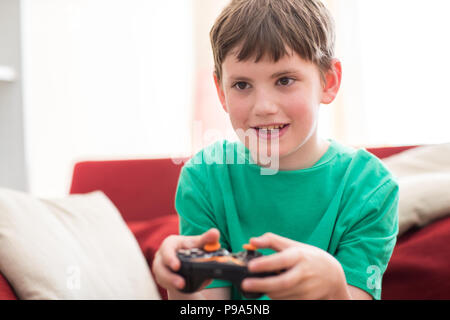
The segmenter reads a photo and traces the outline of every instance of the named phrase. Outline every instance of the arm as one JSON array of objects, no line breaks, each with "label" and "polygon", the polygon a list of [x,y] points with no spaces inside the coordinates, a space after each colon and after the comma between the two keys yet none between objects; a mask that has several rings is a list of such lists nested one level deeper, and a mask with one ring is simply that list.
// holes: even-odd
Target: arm
[{"label": "arm", "polygon": [[195,293],[189,294],[185,294],[179,291],[175,290],[168,291],[168,298],[171,300],[230,300],[230,287],[225,287],[223,288],[217,288],[205,289]]},{"label": "arm", "polygon": [[[211,200],[207,186],[208,182],[206,168],[201,165],[195,165],[195,163],[203,163],[202,159],[200,153],[195,156],[201,159],[193,158],[185,165],[181,171],[175,199],[175,206],[180,218],[180,233],[187,236],[191,235],[206,234],[205,230],[215,229],[216,235],[214,235],[207,240],[202,240],[196,244],[189,247],[193,248],[195,247],[199,248],[203,246],[203,243],[220,241],[220,234],[216,228],[218,228]],[[188,300],[193,299],[212,299],[217,300],[230,299],[231,295],[231,289],[226,287],[221,288],[203,289],[191,294],[184,294],[175,288],[184,288],[184,279],[178,276],[178,279],[173,278],[171,283],[174,287],[166,287],[169,299],[184,299]],[[171,261],[167,260],[167,265],[170,265],[172,270],[178,270],[179,266],[179,261],[172,254]],[[212,281],[208,281],[201,287],[203,288]],[[176,281],[180,282],[175,285]]]},{"label": "arm", "polygon": [[[333,255],[340,263],[345,271],[347,284],[354,286],[352,296],[359,298],[357,288],[360,288],[367,292],[373,299],[381,299],[381,283],[383,274],[386,268],[395,245],[398,226],[398,186],[394,180],[388,180],[370,194],[353,221],[349,219],[344,222],[348,229],[344,235],[340,240],[339,245]],[[373,273],[375,268],[377,273]]]},{"label": "arm", "polygon": [[[265,292],[272,298],[285,299],[358,299],[381,298],[381,286],[369,286],[368,281],[372,278],[367,275],[368,266],[375,266],[379,268],[378,283],[381,284],[381,277],[386,267],[395,244],[398,222],[397,210],[398,206],[398,185],[391,179],[375,190],[359,210],[354,221],[346,221],[345,225],[349,226],[347,231],[341,240],[335,256],[318,248],[269,233],[250,241],[258,248],[270,248],[278,252],[270,256],[263,257],[253,260],[249,265],[250,270],[256,272],[283,270],[287,270],[278,276],[261,279],[248,279],[243,282],[243,288],[248,291]],[[367,288],[367,293],[359,288]]]},{"label": "arm", "polygon": [[373,300],[372,296],[363,290],[359,288],[349,285],[347,285],[349,294],[349,298],[352,300]]},{"label": "arm", "polygon": [[342,266],[334,257],[322,249],[285,238],[271,233],[267,233],[260,237],[251,239],[251,243],[260,248],[270,248],[279,252],[271,255],[258,258],[249,262],[249,269],[254,272],[265,272],[276,271],[286,269],[280,275],[264,278],[249,278],[242,282],[243,289],[247,291],[264,292],[272,299],[307,299],[311,300],[324,299],[340,300],[357,299],[372,299],[369,294],[358,288],[347,284]]}]

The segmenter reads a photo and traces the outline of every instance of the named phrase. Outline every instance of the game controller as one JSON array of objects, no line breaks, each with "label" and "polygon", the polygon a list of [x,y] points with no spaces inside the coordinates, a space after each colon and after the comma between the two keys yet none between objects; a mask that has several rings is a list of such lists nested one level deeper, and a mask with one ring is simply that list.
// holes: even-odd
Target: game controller
[{"label": "game controller", "polygon": [[180,274],[185,280],[185,287],[179,291],[187,293],[192,293],[198,290],[203,283],[209,279],[216,279],[227,280],[236,286],[243,296],[249,299],[257,299],[265,293],[246,292],[241,289],[241,283],[245,278],[252,277],[266,277],[279,274],[279,272],[270,272],[254,273],[249,271],[247,267],[249,261],[262,255],[253,245],[247,244],[242,247],[246,250],[236,253],[231,253],[221,247],[219,242],[206,244],[202,249],[197,248],[191,249],[181,249],[177,251],[177,256],[181,263],[181,267],[176,273]]}]

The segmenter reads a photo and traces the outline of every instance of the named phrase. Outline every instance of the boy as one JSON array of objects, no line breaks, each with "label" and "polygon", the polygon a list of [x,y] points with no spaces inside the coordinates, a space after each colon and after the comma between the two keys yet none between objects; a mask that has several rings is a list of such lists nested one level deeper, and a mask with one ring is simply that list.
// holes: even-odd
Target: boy
[{"label": "boy", "polygon": [[[381,280],[395,244],[397,231],[398,185],[379,160],[364,150],[355,150],[341,145],[335,141],[321,139],[316,131],[320,104],[330,104],[334,99],[341,83],[341,64],[334,56],[334,29],[332,19],[320,0],[233,0],[222,12],[210,32],[215,61],[214,78],[220,101],[241,141],[233,143],[226,141],[216,142],[196,154],[182,169],[176,195],[176,208],[180,218],[180,236],[171,236],[164,241],[155,257],[153,269],[157,282],[167,289],[170,299],[241,299],[240,293],[227,282],[216,280],[206,282],[198,292],[184,295],[178,290],[184,286],[183,278],[174,273],[181,266],[175,251],[181,248],[193,248],[217,241],[230,252],[242,251],[242,245],[248,242],[260,249],[266,255],[252,261],[248,267],[253,272],[285,270],[276,276],[265,278],[247,278],[241,285],[245,291],[263,292],[271,299],[381,299]],[[260,174],[265,165],[262,149],[277,157],[278,167],[274,174]],[[237,161],[230,164],[226,155],[236,151]],[[256,147],[246,139],[257,139]],[[240,160],[254,160],[245,164]]]}]

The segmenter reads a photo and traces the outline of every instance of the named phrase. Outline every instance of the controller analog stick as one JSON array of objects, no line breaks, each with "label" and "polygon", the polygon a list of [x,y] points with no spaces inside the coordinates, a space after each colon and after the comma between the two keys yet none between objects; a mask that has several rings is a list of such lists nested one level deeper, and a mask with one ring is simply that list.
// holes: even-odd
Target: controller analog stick
[{"label": "controller analog stick", "polygon": [[213,252],[218,250],[222,247],[221,246],[219,242],[216,242],[212,243],[208,243],[204,245],[203,250],[207,252]]},{"label": "controller analog stick", "polygon": [[244,244],[243,247],[244,250],[251,251],[256,251],[257,249],[254,245],[250,244]]}]

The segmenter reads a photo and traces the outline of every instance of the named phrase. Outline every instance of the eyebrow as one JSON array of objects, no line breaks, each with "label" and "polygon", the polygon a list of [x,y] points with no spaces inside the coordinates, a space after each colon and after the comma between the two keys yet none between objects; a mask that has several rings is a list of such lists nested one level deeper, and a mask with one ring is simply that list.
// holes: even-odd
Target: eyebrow
[{"label": "eyebrow", "polygon": [[[287,69],[289,70],[285,70],[272,74],[270,78],[277,78],[284,75],[299,73],[299,71],[294,69]],[[240,80],[246,81],[250,81],[253,79],[247,78],[249,77],[237,76],[232,76],[229,78],[233,81]]]}]

